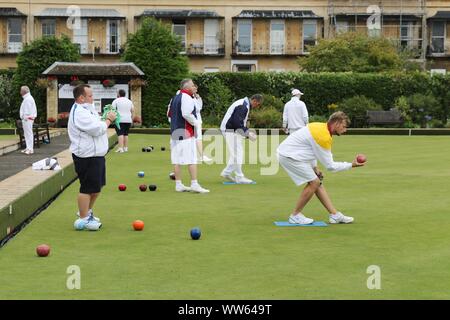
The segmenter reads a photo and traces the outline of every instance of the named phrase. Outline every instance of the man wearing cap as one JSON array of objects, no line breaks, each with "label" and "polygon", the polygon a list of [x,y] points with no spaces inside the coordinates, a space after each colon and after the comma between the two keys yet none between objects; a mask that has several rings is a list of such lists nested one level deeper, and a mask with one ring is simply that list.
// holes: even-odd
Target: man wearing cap
[{"label": "man wearing cap", "polygon": [[303,94],[299,89],[293,89],[291,93],[292,97],[290,101],[286,103],[284,107],[283,118],[283,128],[285,132],[291,134],[296,131],[307,125],[309,121],[308,118],[308,112],[305,103],[302,101],[300,99]]}]

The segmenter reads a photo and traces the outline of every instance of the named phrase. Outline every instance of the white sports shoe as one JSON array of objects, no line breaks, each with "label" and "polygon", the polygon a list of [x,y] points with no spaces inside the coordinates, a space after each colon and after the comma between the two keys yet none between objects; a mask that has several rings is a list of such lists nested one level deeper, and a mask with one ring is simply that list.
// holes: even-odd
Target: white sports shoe
[{"label": "white sports shoe", "polygon": [[[95,221],[100,222],[100,219],[99,218],[94,216],[93,211],[90,209],[88,212],[88,217],[95,220]],[[79,217],[80,217],[80,215],[79,210],[76,215]]]},{"label": "white sports shoe", "polygon": [[333,215],[329,215],[329,223],[332,224],[337,224],[342,223],[346,224],[351,223],[354,221],[354,218],[343,215],[341,212],[337,212],[337,213]]},{"label": "white sports shoe", "polygon": [[295,215],[290,215],[288,221],[292,224],[299,224],[303,225],[312,224],[314,221],[315,220],[305,217],[303,214],[299,213]]},{"label": "white sports shoe", "polygon": [[236,177],[236,183],[241,184],[250,184],[254,183],[254,181],[245,177],[245,176],[241,177]]},{"label": "white sports shoe", "polygon": [[191,185],[191,188],[190,188],[192,192],[199,193],[209,193],[210,191],[210,190],[202,188],[199,184],[194,184],[196,185]]},{"label": "white sports shoe", "polygon": [[191,191],[191,188],[189,187],[184,186],[186,185],[182,185],[180,186],[176,186],[176,192],[187,192]]},{"label": "white sports shoe", "polygon": [[226,174],[222,173],[221,172],[221,177],[223,177],[223,178],[233,182],[236,182],[236,179],[231,175]]},{"label": "white sports shoe", "polygon": [[211,162],[212,162],[212,159],[205,155],[203,155],[202,160],[204,162],[208,162],[206,163]]},{"label": "white sports shoe", "polygon": [[89,216],[85,218],[79,218],[75,221],[74,226],[75,229],[78,230],[83,230],[96,231],[100,229],[102,225],[103,224],[93,219],[92,220]]},{"label": "white sports shoe", "polygon": [[99,222],[94,220],[95,219],[90,219],[85,226],[85,229],[91,231],[96,231],[100,229],[102,225],[103,224]]},{"label": "white sports shoe", "polygon": [[123,150],[124,152],[128,152],[128,147],[124,147]]},{"label": "white sports shoe", "polygon": [[29,155],[35,154],[34,153],[34,152],[30,150],[26,150],[24,153],[24,154]]},{"label": "white sports shoe", "polygon": [[122,153],[125,151],[121,148],[119,148],[114,151],[117,153]]},{"label": "white sports shoe", "polygon": [[24,149],[19,152],[24,153],[28,151],[28,149]]}]

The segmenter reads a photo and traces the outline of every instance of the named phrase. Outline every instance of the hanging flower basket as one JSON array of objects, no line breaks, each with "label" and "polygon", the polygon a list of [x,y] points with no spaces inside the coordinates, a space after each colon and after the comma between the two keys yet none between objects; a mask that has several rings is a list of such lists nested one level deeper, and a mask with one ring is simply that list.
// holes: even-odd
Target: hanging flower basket
[{"label": "hanging flower basket", "polygon": [[76,86],[82,84],[84,84],[84,81],[80,80],[79,80],[78,76],[71,76],[70,79],[71,80],[70,85],[72,86]]},{"label": "hanging flower basket", "polygon": [[131,88],[135,88],[142,87],[146,85],[146,81],[140,78],[132,78],[128,83]]},{"label": "hanging flower basket", "polygon": [[109,88],[114,86],[116,84],[114,80],[110,79],[105,79],[107,80],[103,80],[102,83],[105,88]]}]

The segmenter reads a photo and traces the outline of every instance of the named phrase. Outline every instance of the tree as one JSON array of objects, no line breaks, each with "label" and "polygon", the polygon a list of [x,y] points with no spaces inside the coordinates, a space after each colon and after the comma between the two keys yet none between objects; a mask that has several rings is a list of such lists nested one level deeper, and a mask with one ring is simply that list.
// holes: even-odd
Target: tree
[{"label": "tree", "polygon": [[17,58],[17,69],[13,78],[13,82],[15,90],[15,112],[18,112],[21,101],[19,93],[20,86],[24,85],[28,86],[36,102],[39,119],[46,119],[46,89],[37,85],[36,81],[42,76],[42,72],[55,62],[59,61],[70,62],[76,62],[80,60],[79,48],[64,34],[61,38],[51,37],[45,37],[35,40],[29,44],[25,45],[24,49],[20,52]]},{"label": "tree", "polygon": [[179,54],[183,50],[181,40],[178,36],[173,35],[169,27],[164,25],[160,22],[153,18],[145,18],[142,22],[141,28],[134,34],[130,35],[127,41],[122,59],[126,61],[135,63],[145,74],[145,78],[147,85],[143,90],[142,99],[142,118],[143,124],[147,126],[167,123],[166,112],[168,103],[178,89],[180,81],[188,75],[188,62],[186,57]]},{"label": "tree", "polygon": [[345,72],[349,71],[358,72],[376,72],[402,70],[405,67],[408,57],[403,54],[399,54],[396,47],[390,40],[380,37],[370,37],[353,32],[349,32],[338,36],[332,39],[326,39],[320,40],[317,46],[310,48],[310,52],[309,56],[299,58],[298,63],[303,70],[310,72]]}]

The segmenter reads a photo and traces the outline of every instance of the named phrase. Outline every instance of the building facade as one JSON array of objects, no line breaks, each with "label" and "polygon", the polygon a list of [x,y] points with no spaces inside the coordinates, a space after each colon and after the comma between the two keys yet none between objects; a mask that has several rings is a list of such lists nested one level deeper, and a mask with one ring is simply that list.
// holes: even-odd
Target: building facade
[{"label": "building facade", "polygon": [[299,56],[307,55],[309,48],[322,38],[331,38],[342,32],[355,31],[375,36],[384,36],[394,41],[399,49],[406,48],[413,51],[417,59],[429,68],[450,70],[450,1],[404,0],[389,1],[323,0],[292,1],[242,0],[190,0],[189,5],[179,0],[163,0],[159,1],[143,0],[132,1],[114,0],[104,3],[81,0],[73,4],[58,0],[18,0],[14,2],[0,0],[0,68],[14,68],[16,57],[26,43],[41,37],[66,35],[78,44],[84,62],[118,62],[128,35],[137,31],[143,18],[152,16],[169,25],[173,32],[181,37],[184,45],[183,54],[188,55],[191,70],[197,72],[237,71],[241,72],[264,71],[299,71],[296,61]]}]

